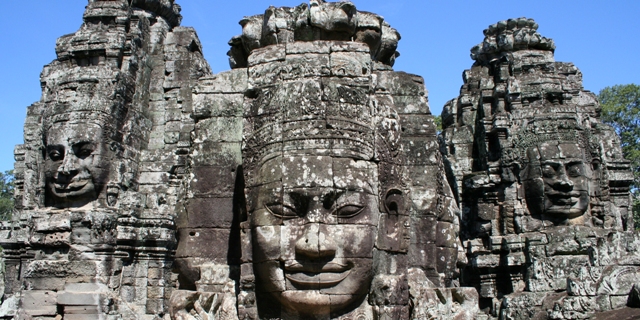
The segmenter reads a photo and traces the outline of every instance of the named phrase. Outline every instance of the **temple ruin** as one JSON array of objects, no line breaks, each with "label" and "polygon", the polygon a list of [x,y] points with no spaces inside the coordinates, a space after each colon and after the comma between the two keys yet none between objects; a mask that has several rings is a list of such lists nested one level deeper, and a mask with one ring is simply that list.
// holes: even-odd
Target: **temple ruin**
[{"label": "temple ruin", "polygon": [[629,190],[633,177],[628,162],[622,156],[619,140],[612,128],[600,122],[600,107],[594,94],[582,88],[582,73],[572,64],[554,61],[554,43],[537,32],[538,25],[531,19],[520,18],[498,22],[484,31],[485,40],[471,50],[474,66],[464,72],[464,82],[459,97],[448,102],[443,110],[443,128],[441,150],[446,160],[448,175],[461,208],[461,236],[470,262],[461,271],[461,283],[478,288],[481,308],[502,319],[583,319],[598,313],[627,306],[630,289],[640,280],[638,260],[638,233],[634,231]]},{"label": "temple ruin", "polygon": [[296,7],[270,7],[262,14],[241,19],[241,34],[229,40],[229,71],[212,74],[194,29],[181,26],[180,6],[172,0],[89,0],[79,31],[57,39],[56,58],[41,74],[42,98],[27,109],[23,144],[15,147],[16,205],[19,213],[0,227],[4,267],[0,319],[178,319],[585,319],[602,312],[640,306],[640,235],[634,231],[629,189],[633,178],[614,131],[600,122],[596,96],[582,88],[580,71],[572,64],[553,61],[554,41],[541,36],[533,19],[504,20],[486,29],[484,42],[472,49],[473,66],[465,72],[460,96],[448,102],[443,111],[443,132],[438,134],[421,76],[393,71],[400,34],[377,14],[359,11],[353,3],[311,0]]}]

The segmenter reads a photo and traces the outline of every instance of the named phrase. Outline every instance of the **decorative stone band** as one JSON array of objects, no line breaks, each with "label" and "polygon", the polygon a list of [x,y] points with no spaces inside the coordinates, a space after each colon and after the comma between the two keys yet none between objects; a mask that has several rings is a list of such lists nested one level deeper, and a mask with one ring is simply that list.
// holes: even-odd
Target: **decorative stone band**
[{"label": "decorative stone band", "polygon": [[113,117],[105,113],[97,112],[68,112],[66,113],[54,114],[47,118],[45,122],[45,130],[49,128],[53,123],[62,122],[88,122],[104,124],[110,124],[114,122]]},{"label": "decorative stone band", "polygon": [[126,118],[128,106],[127,101],[130,101],[133,92],[129,89],[132,79],[118,70],[107,67],[95,67],[83,75],[79,67],[63,68],[61,75],[59,71],[51,74],[45,74],[43,77],[46,87],[43,99],[47,107],[43,116],[43,125],[45,130],[55,122],[70,121],[92,121],[116,128],[120,126],[122,121]]},{"label": "decorative stone band", "polygon": [[547,120],[537,119],[527,124],[525,128],[511,138],[511,147],[504,150],[502,157],[503,164],[507,165],[520,162],[527,157],[527,149],[538,146],[545,142],[556,141],[559,143],[570,143],[578,145],[581,149],[586,150],[585,155],[589,161],[599,156],[599,148],[595,138],[588,129],[579,125],[577,119],[573,118],[568,118],[562,119],[561,118],[554,120],[545,119]]},{"label": "decorative stone band", "polygon": [[260,163],[279,155],[324,155],[340,157],[350,157],[363,160],[371,160],[374,156],[374,128],[370,125],[344,119],[329,119],[325,120],[305,120],[280,123],[270,123],[258,129],[247,141],[245,149],[256,151],[254,160]]}]

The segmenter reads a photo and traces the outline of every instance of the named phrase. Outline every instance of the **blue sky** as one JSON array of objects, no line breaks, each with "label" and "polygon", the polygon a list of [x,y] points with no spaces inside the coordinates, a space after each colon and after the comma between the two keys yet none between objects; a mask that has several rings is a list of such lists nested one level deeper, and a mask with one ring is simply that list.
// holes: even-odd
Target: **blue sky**
[{"label": "blue sky", "polygon": [[[374,12],[382,16],[403,35],[399,45],[400,55],[394,69],[424,76],[428,91],[431,109],[434,114],[439,114],[445,102],[457,96],[462,82],[462,72],[473,64],[468,51],[483,40],[482,31],[491,24],[504,19],[522,17],[534,18],[540,26],[539,33],[556,41],[556,61],[572,62],[583,72],[585,89],[598,93],[604,87],[617,84],[640,83],[640,0],[599,1],[557,0],[522,1],[518,0],[468,1],[456,0],[353,0],[359,10]],[[55,42],[58,37],[75,31],[80,27],[86,0],[32,0],[28,1],[4,0],[0,2],[0,10],[3,14],[0,24],[0,41],[3,45],[0,51],[0,112],[4,121],[0,128],[0,171],[13,169],[13,147],[22,142],[23,126],[27,106],[40,99],[39,75],[43,66],[55,59]],[[268,6],[296,6],[305,0],[254,0],[236,1],[214,0],[177,0],[183,9],[183,25],[196,28],[204,48],[204,54],[215,73],[229,69],[226,56],[228,39],[242,31],[237,22],[244,16],[263,13]]]}]

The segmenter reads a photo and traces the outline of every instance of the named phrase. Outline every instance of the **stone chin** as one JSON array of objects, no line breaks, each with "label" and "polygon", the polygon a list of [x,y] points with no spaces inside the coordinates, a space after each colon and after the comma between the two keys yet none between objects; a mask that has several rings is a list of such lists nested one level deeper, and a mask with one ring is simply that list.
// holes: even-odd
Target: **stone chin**
[{"label": "stone chin", "polygon": [[300,313],[304,313],[305,310],[311,313],[318,314],[328,314],[331,310],[331,302],[330,296],[323,294],[317,290],[294,290],[282,292],[280,301],[288,310]]},{"label": "stone chin", "polygon": [[280,301],[287,310],[303,315],[307,314],[311,315],[328,314],[340,314],[346,311],[351,311],[349,307],[360,301],[363,295],[342,295],[338,294],[332,295],[326,294],[318,290],[287,290],[289,291],[282,292]]}]

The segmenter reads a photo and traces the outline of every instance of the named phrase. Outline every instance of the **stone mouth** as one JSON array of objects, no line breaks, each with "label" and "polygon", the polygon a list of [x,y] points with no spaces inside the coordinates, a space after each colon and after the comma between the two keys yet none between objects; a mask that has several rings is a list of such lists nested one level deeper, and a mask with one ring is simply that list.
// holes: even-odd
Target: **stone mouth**
[{"label": "stone mouth", "polygon": [[285,266],[285,277],[296,287],[311,289],[318,289],[332,287],[337,285],[345,279],[351,272],[351,268],[347,265],[331,262],[322,264],[320,263],[296,263],[289,266]]},{"label": "stone mouth", "polygon": [[553,191],[547,193],[547,197],[555,204],[563,206],[571,206],[577,204],[580,199],[582,193],[575,191],[567,192],[563,192]]},{"label": "stone mouth", "polygon": [[325,272],[317,273],[305,272],[301,272],[293,273],[285,272],[285,277],[296,287],[312,289],[316,289],[327,288],[332,287],[337,285],[341,282],[350,274],[351,270],[348,270],[343,272]]},{"label": "stone mouth", "polygon": [[84,188],[91,180],[89,179],[84,179],[80,180],[72,181],[68,183],[54,183],[54,185],[56,192],[60,192],[61,193],[78,191]]}]

